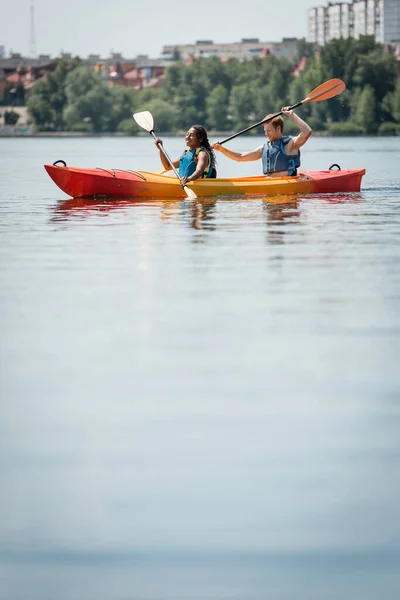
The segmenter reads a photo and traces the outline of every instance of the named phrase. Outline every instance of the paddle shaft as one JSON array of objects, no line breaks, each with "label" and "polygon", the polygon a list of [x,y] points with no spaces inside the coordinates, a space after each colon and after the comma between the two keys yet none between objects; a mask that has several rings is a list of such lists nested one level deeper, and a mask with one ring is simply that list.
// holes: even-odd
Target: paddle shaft
[{"label": "paddle shaft", "polygon": [[[175,167],[174,166],[172,161],[168,154],[161,143],[157,146],[162,149],[161,150],[167,160],[174,172],[176,176],[180,179],[179,175]],[[157,137],[153,129],[149,133],[150,133],[156,141]]]},{"label": "paddle shaft", "polygon": [[[283,114],[281,110],[280,112],[274,114],[269,117],[262,120],[238,132],[218,143],[221,145],[239,136],[248,131],[274,119],[275,118]],[[288,110],[293,110],[303,104],[304,100],[289,107],[288,106]]]},{"label": "paddle shaft", "polygon": [[[316,88],[305,98],[301,101],[289,107],[288,110],[292,110],[300,106],[309,102],[314,102],[329,99],[341,93],[345,89],[345,85],[343,81],[339,79],[331,79]],[[283,112],[281,111],[264,119],[229,137],[221,142],[219,142],[221,145],[254,128],[266,123],[283,114]]]},{"label": "paddle shaft", "polygon": [[[180,177],[178,172],[175,167],[171,159],[166,151],[163,146],[163,144],[159,144],[158,147],[162,149],[161,150],[169,164],[173,170],[176,176],[179,180],[180,182]],[[181,183],[181,185],[183,189],[189,198],[193,198],[193,199],[197,197],[195,193],[186,186]],[[149,133],[150,133],[156,141],[157,137],[153,129]]]}]

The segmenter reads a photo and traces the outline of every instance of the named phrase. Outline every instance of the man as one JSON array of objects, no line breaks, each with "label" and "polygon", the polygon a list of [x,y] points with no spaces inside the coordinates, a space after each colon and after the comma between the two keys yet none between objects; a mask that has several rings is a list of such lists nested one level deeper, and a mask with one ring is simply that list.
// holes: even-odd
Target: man
[{"label": "man", "polygon": [[251,151],[241,153],[227,149],[218,142],[213,145],[214,149],[222,153],[229,158],[238,162],[247,161],[252,161],[262,159],[263,173],[268,177],[276,177],[293,176],[297,175],[297,169],[300,165],[300,147],[303,146],[311,135],[312,129],[288,107],[282,107],[282,113],[290,118],[298,127],[300,132],[296,137],[288,136],[283,136],[283,131],[284,123],[282,117],[279,116],[269,122],[263,124],[265,134],[268,138],[268,142]]}]

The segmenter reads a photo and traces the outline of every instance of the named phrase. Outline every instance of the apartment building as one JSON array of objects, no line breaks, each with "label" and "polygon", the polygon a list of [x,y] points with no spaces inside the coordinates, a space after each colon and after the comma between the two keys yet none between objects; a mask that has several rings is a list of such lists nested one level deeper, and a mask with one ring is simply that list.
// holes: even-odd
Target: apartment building
[{"label": "apartment building", "polygon": [[349,2],[329,3],[325,6],[311,8],[308,12],[308,29],[307,40],[321,46],[331,39],[352,37],[358,38],[362,35],[374,35],[377,41],[386,44],[394,44],[400,41],[400,0],[353,0]]},{"label": "apartment building", "polygon": [[353,30],[352,37],[357,39],[362,35],[367,35],[366,6],[366,0],[358,0],[357,2],[353,3],[352,7],[353,13]]},{"label": "apartment building", "polygon": [[384,43],[389,43],[397,41],[400,41],[400,0],[380,0],[381,7],[380,14],[380,41]]},{"label": "apartment building", "polygon": [[257,38],[243,38],[240,42],[230,43],[215,43],[211,40],[199,40],[192,44],[176,45],[168,45],[164,46],[161,54],[162,59],[169,64],[178,58],[184,62],[186,62],[196,58],[216,56],[222,60],[233,58],[240,60],[248,60],[255,56],[264,57],[269,54],[287,57],[290,61],[295,59],[297,47],[297,38],[283,38],[281,42],[265,42],[261,41]]}]

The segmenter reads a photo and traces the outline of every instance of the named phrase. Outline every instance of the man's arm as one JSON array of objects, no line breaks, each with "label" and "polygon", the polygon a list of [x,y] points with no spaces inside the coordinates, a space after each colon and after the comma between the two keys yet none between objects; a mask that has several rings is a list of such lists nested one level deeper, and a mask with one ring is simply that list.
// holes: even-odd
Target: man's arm
[{"label": "man's arm", "polygon": [[214,149],[220,152],[229,158],[238,162],[253,161],[260,159],[262,155],[262,145],[254,150],[242,153],[230,150],[221,145],[218,141],[213,146]]},{"label": "man's arm", "polygon": [[292,150],[297,150],[306,143],[312,133],[312,129],[308,124],[295,114],[293,110],[287,110],[288,107],[282,108],[282,113],[287,116],[295,123],[300,130],[300,134],[292,138],[292,140],[288,143],[287,148],[287,154],[290,154]]}]

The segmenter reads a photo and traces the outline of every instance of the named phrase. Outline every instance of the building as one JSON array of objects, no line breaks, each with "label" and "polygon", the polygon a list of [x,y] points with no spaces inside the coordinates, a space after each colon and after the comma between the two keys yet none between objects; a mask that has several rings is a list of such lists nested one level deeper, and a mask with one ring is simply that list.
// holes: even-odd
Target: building
[{"label": "building", "polygon": [[257,38],[243,38],[240,42],[228,43],[215,43],[211,40],[197,40],[194,44],[174,45],[167,45],[163,47],[161,57],[168,65],[176,60],[180,60],[184,62],[199,58],[205,58],[215,56],[224,61],[230,58],[234,58],[238,60],[246,60],[256,57],[264,57],[269,54],[273,54],[279,56],[284,56],[291,60],[295,59],[297,48],[297,38],[283,38],[281,42],[265,42],[261,41]]},{"label": "building", "polygon": [[379,42],[392,44],[400,41],[400,0],[380,0],[381,7],[380,12],[380,37]]},{"label": "building", "polygon": [[366,12],[366,34],[375,36],[377,40],[380,40],[381,33],[380,28],[380,3],[375,0],[366,0],[366,4],[365,8]]},{"label": "building", "polygon": [[366,35],[367,30],[366,23],[366,0],[358,0],[357,2],[353,3],[352,7],[353,11],[353,26],[352,37],[358,39],[362,35]]},{"label": "building", "polygon": [[352,37],[356,39],[363,35],[374,35],[376,40],[384,44],[396,44],[400,39],[400,0],[351,0],[351,2],[343,2],[329,3],[325,6],[311,8],[308,12],[308,29],[307,40],[320,46],[332,39]]},{"label": "building", "polygon": [[25,58],[19,53],[11,53],[8,58],[0,58],[0,100],[2,100],[7,89],[12,96],[13,94],[17,105],[19,101],[17,97],[18,87],[22,84],[23,88],[26,94],[31,89],[36,82],[45,77],[47,73],[53,71],[56,67],[55,61],[51,59],[49,55],[40,55],[36,58]]},{"label": "building", "polygon": [[103,78],[109,85],[114,86],[131,87],[137,90],[152,87],[159,87],[167,67],[163,59],[154,59],[150,58],[146,55],[139,55],[133,59],[126,59],[119,53],[113,53],[110,58],[101,59],[99,55],[90,55],[87,60],[93,67],[95,71],[100,73]]},{"label": "building", "polygon": [[321,46],[326,42],[327,38],[328,9],[329,8],[325,7],[320,7],[316,7],[309,9],[308,14],[308,33],[307,40],[320,46]]},{"label": "building", "polygon": [[[83,62],[89,65],[100,74],[107,85],[114,86],[132,87],[137,90],[149,87],[158,87],[167,67],[162,59],[152,59],[145,55],[140,55],[135,58],[126,59],[119,53],[112,53],[110,57],[102,58],[96,54],[89,55]],[[40,55],[36,58],[27,58],[18,53],[11,53],[9,57],[0,59],[0,100],[5,101],[6,96],[9,101],[16,105],[20,103],[19,93],[22,84],[25,99],[34,85],[57,67],[57,59],[69,61],[73,58],[71,54],[62,52],[57,58],[52,59],[49,55]]]},{"label": "building", "polygon": [[352,33],[351,24],[352,24],[351,5],[345,2],[342,2],[334,4],[329,4],[326,10],[326,40],[351,37]]}]

